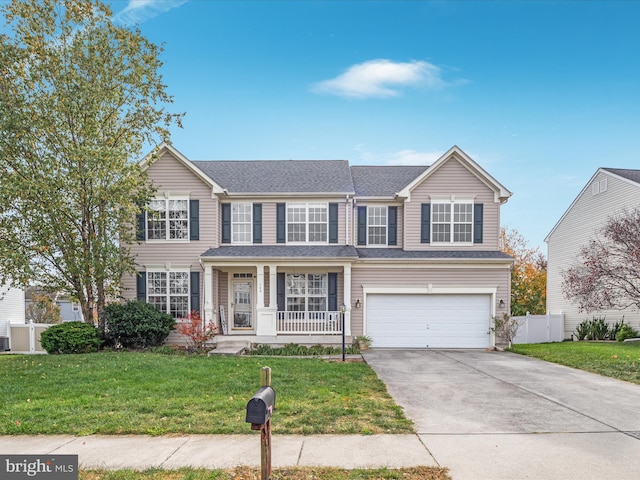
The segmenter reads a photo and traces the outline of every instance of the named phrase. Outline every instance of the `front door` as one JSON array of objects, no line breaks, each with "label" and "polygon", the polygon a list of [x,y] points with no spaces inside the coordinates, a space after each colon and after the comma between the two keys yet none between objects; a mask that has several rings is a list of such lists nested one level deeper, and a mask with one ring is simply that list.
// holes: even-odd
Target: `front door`
[{"label": "front door", "polygon": [[231,328],[237,330],[251,330],[254,328],[253,315],[253,279],[238,279],[232,281],[232,323]]}]

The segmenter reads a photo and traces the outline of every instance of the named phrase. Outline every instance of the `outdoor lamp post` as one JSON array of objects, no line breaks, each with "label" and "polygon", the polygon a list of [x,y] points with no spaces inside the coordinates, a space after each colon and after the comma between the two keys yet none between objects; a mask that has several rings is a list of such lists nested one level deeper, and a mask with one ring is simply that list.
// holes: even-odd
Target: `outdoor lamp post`
[{"label": "outdoor lamp post", "polygon": [[345,316],[346,306],[343,302],[340,307],[341,318],[342,328],[342,360],[344,363],[345,359]]}]

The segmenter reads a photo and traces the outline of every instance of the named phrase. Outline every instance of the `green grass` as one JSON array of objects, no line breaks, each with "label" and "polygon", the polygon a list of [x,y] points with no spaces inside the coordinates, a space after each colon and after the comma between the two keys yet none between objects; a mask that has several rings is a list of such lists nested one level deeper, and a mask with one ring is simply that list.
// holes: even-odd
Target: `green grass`
[{"label": "green grass", "polygon": [[101,434],[230,434],[251,433],[250,425],[245,422],[246,404],[259,387],[260,369],[264,366],[272,367],[272,381],[276,394],[276,409],[273,415],[273,432],[279,434],[342,434],[407,433],[413,431],[412,424],[395,403],[370,367],[363,363],[328,362],[317,359],[238,357],[173,356],[155,353],[106,352],[80,355],[0,356],[0,435],[32,434],[71,434],[78,435]]},{"label": "green grass", "polygon": [[[331,468],[310,467],[312,468],[289,468],[273,469],[271,479],[276,480],[363,480],[367,479],[374,480],[451,480],[446,468],[432,467],[420,467],[396,469],[358,469],[350,470]],[[79,480],[257,480],[261,477],[259,469],[243,468],[225,470],[185,469],[169,471],[154,469],[141,472],[132,470],[111,471],[101,470],[80,471]]]},{"label": "green grass", "polygon": [[514,345],[511,351],[516,353],[538,358],[543,360],[576,368],[634,383],[640,384],[640,342],[564,342],[556,343]]}]

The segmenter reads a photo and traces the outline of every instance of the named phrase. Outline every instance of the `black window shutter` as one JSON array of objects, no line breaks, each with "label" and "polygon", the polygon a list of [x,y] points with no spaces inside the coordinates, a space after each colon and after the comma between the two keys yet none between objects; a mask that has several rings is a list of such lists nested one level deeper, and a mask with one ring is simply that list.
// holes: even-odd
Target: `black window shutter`
[{"label": "black window shutter", "polygon": [[397,207],[391,205],[388,209],[388,239],[387,244],[393,246],[397,245]]},{"label": "black window shutter", "polygon": [[329,243],[338,243],[338,203],[329,203],[329,234],[328,239]]},{"label": "black window shutter", "polygon": [[262,243],[262,204],[258,203],[253,203],[253,243],[259,244]]},{"label": "black window shutter", "polygon": [[136,214],[136,240],[140,241],[144,241],[146,238],[146,230],[145,211],[143,210],[143,206],[139,204],[138,207],[141,211]]},{"label": "black window shutter", "polygon": [[138,301],[146,303],[146,286],[147,288],[146,279],[146,272],[137,272],[136,279],[136,291],[137,295],[136,297]]},{"label": "black window shutter", "polygon": [[276,203],[276,211],[277,243],[286,243],[286,203]]},{"label": "black window shutter", "polygon": [[199,200],[190,200],[190,240],[199,240]]},{"label": "black window shutter", "polygon": [[337,297],[338,290],[337,273],[333,272],[328,274],[328,311],[337,311],[338,309],[337,301],[338,295]]},{"label": "black window shutter", "polygon": [[473,243],[483,243],[483,204],[474,204],[474,230]]},{"label": "black window shutter", "polygon": [[358,206],[358,229],[357,227],[358,234],[358,239],[357,241],[358,245],[366,245],[367,216],[367,206]]},{"label": "black window shutter", "polygon": [[430,243],[430,203],[422,203],[421,206],[421,243]]},{"label": "black window shutter", "polygon": [[222,243],[231,243],[231,204],[221,204],[222,220]]},{"label": "black window shutter", "polygon": [[190,272],[190,310],[193,311],[200,312],[200,272],[194,271],[196,272]]},{"label": "black window shutter", "polygon": [[285,280],[285,273],[277,273],[277,305],[278,311],[285,311],[285,294],[286,296],[285,287],[286,289]]}]

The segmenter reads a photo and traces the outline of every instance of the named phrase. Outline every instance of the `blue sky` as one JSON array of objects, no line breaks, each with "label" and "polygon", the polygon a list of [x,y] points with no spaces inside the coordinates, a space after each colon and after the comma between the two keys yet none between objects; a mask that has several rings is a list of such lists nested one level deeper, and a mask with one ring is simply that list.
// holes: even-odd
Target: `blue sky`
[{"label": "blue sky", "polygon": [[502,225],[518,229],[530,243],[546,253],[544,238],[598,167],[639,168],[640,129],[640,1],[294,1],[118,0],[110,2],[119,23],[138,23],[144,35],[156,43],[164,43],[164,79],[175,101],[173,111],[186,112],[183,129],[174,129],[173,145],[190,159],[347,159],[353,164],[430,164],[453,145],[458,145],[515,194],[502,209]]}]

